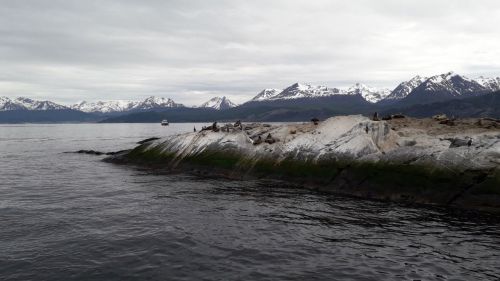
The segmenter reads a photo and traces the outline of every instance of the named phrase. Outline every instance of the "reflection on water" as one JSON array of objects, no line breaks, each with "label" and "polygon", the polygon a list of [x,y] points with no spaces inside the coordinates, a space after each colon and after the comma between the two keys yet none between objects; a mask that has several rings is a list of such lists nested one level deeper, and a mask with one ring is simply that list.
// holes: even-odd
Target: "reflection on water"
[{"label": "reflection on water", "polygon": [[0,126],[0,278],[7,280],[84,280],[171,279],[182,280],[217,279],[300,280],[309,279],[326,280],[495,280],[500,278],[500,220],[493,216],[435,208],[412,207],[316,193],[273,181],[236,181],[200,178],[184,174],[171,175],[152,173],[145,170],[103,163],[98,156],[62,153],[82,149],[112,151],[132,147],[137,140],[191,130],[195,124],[175,124],[165,128],[155,124],[88,124],[84,125],[46,125]]}]

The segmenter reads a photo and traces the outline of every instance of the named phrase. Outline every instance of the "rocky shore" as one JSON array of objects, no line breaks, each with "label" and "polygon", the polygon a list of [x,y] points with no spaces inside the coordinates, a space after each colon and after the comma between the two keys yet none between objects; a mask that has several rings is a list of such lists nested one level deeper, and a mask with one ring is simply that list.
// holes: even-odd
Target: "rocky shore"
[{"label": "rocky shore", "polygon": [[323,121],[315,120],[307,123],[275,125],[256,123],[214,125],[200,131],[147,141],[130,151],[118,153],[104,160],[115,163],[146,165],[162,169],[187,171],[201,174],[242,179],[253,178],[271,178],[284,180],[321,191],[375,199],[415,203],[446,205],[464,208],[500,212],[500,121],[492,119],[449,119],[443,116],[425,119],[416,119],[399,116],[378,121],[359,115],[334,117]]}]

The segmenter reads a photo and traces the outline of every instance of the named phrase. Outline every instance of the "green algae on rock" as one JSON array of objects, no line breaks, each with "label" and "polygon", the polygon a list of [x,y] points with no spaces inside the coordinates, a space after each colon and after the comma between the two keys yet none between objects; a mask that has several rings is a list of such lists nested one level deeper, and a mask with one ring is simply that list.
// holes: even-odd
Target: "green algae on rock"
[{"label": "green algae on rock", "polygon": [[173,170],[189,171],[241,179],[252,178],[268,178],[283,179],[302,186],[323,191],[376,199],[456,206],[477,209],[500,210],[500,130],[496,128],[485,128],[476,124],[474,120],[465,121],[453,127],[428,119],[414,119],[406,118],[384,121],[373,121],[360,115],[333,117],[317,124],[311,123],[274,125],[262,124],[231,124],[215,129],[177,135],[145,143],[128,152],[106,158],[110,162],[143,164]]}]

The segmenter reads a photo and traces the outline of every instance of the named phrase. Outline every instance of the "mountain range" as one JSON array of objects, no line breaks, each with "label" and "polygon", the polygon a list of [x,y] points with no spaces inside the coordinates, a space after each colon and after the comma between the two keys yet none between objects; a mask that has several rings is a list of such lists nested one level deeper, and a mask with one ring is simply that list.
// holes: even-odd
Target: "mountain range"
[{"label": "mountain range", "polygon": [[[451,72],[428,77],[416,76],[407,81],[402,82],[392,90],[375,88],[359,83],[347,88],[332,88],[325,86],[317,86],[304,83],[295,83],[283,89],[264,89],[249,101],[238,106],[225,97],[214,97],[197,107],[188,107],[175,102],[171,98],[155,97],[151,96],[141,101],[107,101],[89,102],[83,101],[73,105],[65,106],[49,101],[39,101],[21,97],[12,99],[0,96],[0,122],[7,122],[5,117],[14,114],[20,116],[27,111],[46,111],[51,112],[60,111],[71,112],[73,117],[78,119],[80,115],[74,112],[86,113],[82,117],[86,121],[92,120],[97,121],[108,117],[120,120],[120,116],[138,114],[142,117],[150,112],[169,112],[170,118],[177,119],[170,113],[175,112],[187,120],[195,120],[188,115],[204,113],[198,117],[200,121],[204,118],[211,119],[234,119],[277,120],[284,121],[288,120],[305,119],[314,114],[321,116],[326,115],[351,114],[366,113],[376,111],[382,112],[407,109],[420,105],[431,104],[438,104],[442,107],[449,101],[459,100],[480,97],[500,90],[500,78],[489,78],[481,77],[472,79]],[[419,114],[425,114],[425,107],[420,107]],[[491,113],[497,111],[485,110],[482,114]],[[37,122],[37,119],[24,122]],[[37,117],[33,113],[29,116]],[[434,105],[433,110],[437,110]],[[51,115],[47,113],[43,116]],[[19,122],[23,122],[21,117]]]},{"label": "mountain range", "polygon": [[371,87],[358,83],[346,89],[334,88],[329,88],[326,86],[313,86],[309,84],[296,83],[282,90],[276,89],[265,89],[252,99],[249,102],[257,102],[279,100],[307,98],[314,98],[338,95],[361,95],[367,102],[376,103],[382,100],[392,92],[388,89],[379,89]]},{"label": "mountain range", "polygon": [[10,99],[6,97],[0,97],[0,111],[19,110],[58,110],[67,109],[67,107],[60,105],[50,101],[39,101],[23,97],[19,97],[14,99]]},{"label": "mountain range", "polygon": [[312,86],[308,84],[304,84],[296,83],[282,90],[272,89],[265,89],[248,102],[266,102],[278,100],[310,98],[317,98],[330,96],[349,95],[359,95],[366,101],[375,104],[380,103],[385,104],[389,103],[402,102],[405,104],[424,104],[458,98],[465,98],[472,97],[500,90],[500,78],[488,78],[480,77],[476,79],[471,79],[457,74],[453,72],[446,73],[429,77],[416,76],[409,80],[401,83],[392,91],[388,89],[379,89],[358,83],[346,89],[334,88],[329,88],[325,86]]},{"label": "mountain range", "polygon": [[[54,110],[74,110],[89,113],[109,114],[110,113],[122,113],[153,110],[186,107],[182,104],[178,103],[169,98],[151,96],[141,101],[118,100],[112,101],[102,101],[92,102],[82,101],[72,105],[66,106],[49,101],[39,101],[22,97],[11,99],[7,97],[0,97],[0,111],[23,110],[32,110],[34,111],[45,110],[49,111]],[[203,108],[209,108],[217,110],[222,110],[231,108],[237,106],[235,104],[225,97],[215,97],[199,106]]]},{"label": "mountain range", "polygon": [[223,110],[232,108],[237,106],[236,104],[232,102],[224,96],[222,97],[215,97],[202,104],[200,107],[203,108],[209,108],[217,110]]},{"label": "mountain range", "polygon": [[69,106],[69,108],[80,111],[90,113],[117,113],[135,111],[143,111],[166,108],[171,108],[184,107],[184,105],[176,103],[170,98],[157,97],[151,96],[142,101],[126,101],[122,100],[114,101],[107,101],[89,102],[83,101],[73,105]]}]

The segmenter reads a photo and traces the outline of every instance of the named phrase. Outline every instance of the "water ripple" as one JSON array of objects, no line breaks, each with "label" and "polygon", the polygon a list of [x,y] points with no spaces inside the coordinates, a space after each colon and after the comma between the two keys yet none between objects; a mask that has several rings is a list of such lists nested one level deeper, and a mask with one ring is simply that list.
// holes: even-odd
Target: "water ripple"
[{"label": "water ripple", "polygon": [[321,194],[276,181],[237,181],[201,178],[182,174],[170,175],[129,167],[111,165],[100,161],[100,157],[61,153],[90,148],[107,152],[132,147],[136,141],[150,137],[192,130],[193,124],[179,124],[167,129],[151,124],[87,124],[83,125],[19,126],[1,126],[0,157],[0,280],[165,280],[219,280],[223,279],[298,280],[500,280],[500,219],[496,216],[442,208],[409,206]]}]

